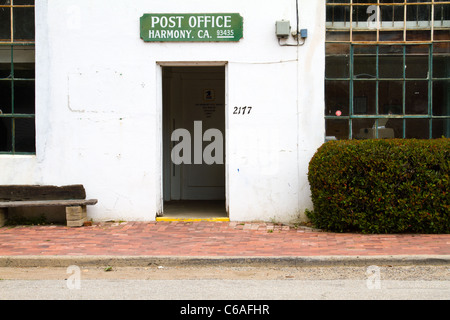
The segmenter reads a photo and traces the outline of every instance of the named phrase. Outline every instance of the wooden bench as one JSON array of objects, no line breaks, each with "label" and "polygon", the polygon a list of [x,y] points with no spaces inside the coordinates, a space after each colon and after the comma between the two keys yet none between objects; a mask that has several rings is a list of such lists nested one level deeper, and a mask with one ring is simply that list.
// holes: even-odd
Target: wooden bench
[{"label": "wooden bench", "polygon": [[78,227],[83,226],[85,221],[87,221],[87,214],[86,205],[95,205],[98,201],[95,199],[86,200],[86,193],[83,185],[75,185],[56,187],[58,186],[38,185],[10,185],[8,186],[0,185],[0,227],[4,226],[6,221],[9,208],[28,207],[46,207],[50,206],[57,207],[65,207],[66,214],[67,226],[72,227]]}]

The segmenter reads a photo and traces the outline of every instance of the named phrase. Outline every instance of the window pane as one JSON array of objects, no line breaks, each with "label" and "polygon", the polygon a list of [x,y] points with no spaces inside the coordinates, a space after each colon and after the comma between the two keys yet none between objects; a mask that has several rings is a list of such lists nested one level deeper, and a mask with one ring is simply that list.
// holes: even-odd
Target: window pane
[{"label": "window pane", "polygon": [[[395,138],[403,138],[403,119],[388,119],[387,124],[386,122],[385,128],[389,128],[393,130],[394,139]],[[391,133],[389,134],[392,134],[392,130]]]},{"label": "window pane", "polygon": [[433,116],[450,116],[450,79],[445,81],[433,81]]},{"label": "window pane", "polygon": [[378,135],[378,139],[392,139],[396,137],[395,134],[394,129],[390,127],[387,126],[387,125],[391,119],[378,119],[376,126],[377,126]]},{"label": "window pane", "polygon": [[11,78],[11,47],[0,47],[0,113],[7,114],[12,112],[12,92],[11,85],[12,87]]},{"label": "window pane", "polygon": [[349,78],[350,76],[349,72],[350,58],[350,47],[349,45],[326,43],[326,78]]},{"label": "window pane", "polygon": [[341,115],[345,116],[349,115],[349,89],[350,85],[348,81],[334,81],[328,80],[325,87],[326,101],[326,107],[325,114],[329,116]]},{"label": "window pane", "polygon": [[[407,28],[414,29],[412,28],[425,27],[429,27],[431,24],[431,5],[407,5]],[[421,1],[413,1],[416,2],[423,2]]]},{"label": "window pane", "polygon": [[326,134],[327,138],[335,139],[340,140],[344,140],[349,138],[349,127],[348,120],[344,119],[341,120],[337,119],[327,119],[326,122]]},{"label": "window pane", "polygon": [[436,43],[433,47],[433,78],[450,78],[450,43]]},{"label": "window pane", "polygon": [[0,8],[0,41],[10,41],[11,27],[11,19],[10,8]]},{"label": "window pane", "polygon": [[376,132],[375,119],[353,119],[352,122],[352,135],[354,139],[375,139],[376,137]]},{"label": "window pane", "polygon": [[398,28],[403,29],[404,25],[404,7],[400,5],[396,6],[390,6],[382,5],[380,6],[381,28],[384,29],[389,29]]},{"label": "window pane", "polygon": [[428,81],[406,81],[406,91],[405,96],[406,100],[405,111],[406,114],[428,114]]},{"label": "window pane", "polygon": [[403,65],[403,46],[388,46],[384,45],[379,47],[379,78],[403,78],[403,73],[404,69]]},{"label": "window pane", "polygon": [[429,139],[429,120],[427,119],[406,119],[406,138],[409,139]]},{"label": "window pane", "polygon": [[387,115],[401,115],[403,112],[403,81],[379,81],[379,113]]},{"label": "window pane", "polygon": [[32,63],[15,63],[14,66],[14,77],[15,79],[19,78],[24,79],[34,79],[35,77],[35,65]]},{"label": "window pane", "polygon": [[12,98],[11,100],[12,95],[12,91],[11,87],[12,85],[11,81],[7,80],[0,80],[0,98],[1,96],[0,103],[0,114],[10,114],[12,111]]},{"label": "window pane", "polygon": [[13,9],[14,27],[14,41],[27,40],[34,40],[35,36],[35,31],[34,27],[35,23],[34,18],[34,8],[25,8],[19,7]]},{"label": "window pane", "polygon": [[376,81],[354,81],[354,90],[353,113],[355,114],[376,114]]},{"label": "window pane", "polygon": [[11,123],[11,119],[7,118],[4,118],[0,117],[0,152],[11,152],[12,150],[12,139],[11,130],[12,126]]},{"label": "window pane", "polygon": [[432,126],[433,126],[432,131],[432,138],[435,139],[444,137],[449,138],[450,138],[450,119],[433,119]]},{"label": "window pane", "polygon": [[447,27],[449,26],[450,18],[450,4],[436,4],[434,10],[434,26],[438,28],[441,27]]},{"label": "window pane", "polygon": [[327,26],[338,27],[349,27],[350,17],[350,7],[348,6],[337,6],[329,5],[326,9],[326,16]]},{"label": "window pane", "polygon": [[429,70],[429,45],[413,45],[406,47],[406,78],[428,78]]},{"label": "window pane", "polygon": [[15,152],[28,152],[32,153],[35,152],[35,122],[34,118],[28,119],[15,119]]},{"label": "window pane", "polygon": [[377,46],[362,46],[356,45],[358,46],[354,46],[354,76],[359,79],[364,78],[376,78],[376,54]]},{"label": "window pane", "polygon": [[35,114],[35,85],[34,81],[14,81],[14,112],[21,114]]}]

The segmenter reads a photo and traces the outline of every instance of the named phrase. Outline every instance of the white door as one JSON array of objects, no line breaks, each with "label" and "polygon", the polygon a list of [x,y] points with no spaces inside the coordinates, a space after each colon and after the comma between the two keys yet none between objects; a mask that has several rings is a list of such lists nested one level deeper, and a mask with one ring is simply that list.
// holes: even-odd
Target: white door
[{"label": "white door", "polygon": [[[204,156],[200,164],[195,164],[194,158],[191,165],[183,164],[181,168],[182,182],[181,196],[183,200],[225,200],[225,194],[224,138],[225,122],[225,96],[224,80],[195,80],[185,79],[183,82],[183,128],[186,128],[191,134],[192,140],[192,157],[195,158],[195,143],[199,146],[199,140],[202,139],[201,153]],[[211,138],[211,141],[203,141],[204,135],[210,129],[215,129],[215,138]],[[216,156],[216,153],[220,153],[213,164],[207,164],[204,158],[209,155]],[[209,152],[210,148],[206,149],[209,145],[216,150]],[[221,146],[221,151],[217,149]]]}]

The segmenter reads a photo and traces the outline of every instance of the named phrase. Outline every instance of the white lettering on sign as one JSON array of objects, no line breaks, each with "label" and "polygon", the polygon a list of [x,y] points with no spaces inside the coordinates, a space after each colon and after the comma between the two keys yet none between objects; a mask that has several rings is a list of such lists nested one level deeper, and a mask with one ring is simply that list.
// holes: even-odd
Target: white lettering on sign
[{"label": "white lettering on sign", "polygon": [[190,30],[150,30],[149,33],[149,37],[151,38],[172,39],[186,39],[191,38],[191,35],[192,31]]},{"label": "white lettering on sign", "polygon": [[156,16],[152,16],[151,21],[151,27],[155,29],[155,26],[159,26],[163,28],[173,28],[178,27],[176,28],[181,28],[181,24],[184,17],[182,16],[174,16],[168,17],[164,16],[160,17]]},{"label": "white lettering on sign", "polygon": [[[215,27],[224,28],[231,28],[232,16],[220,16],[200,15],[198,16],[191,16],[188,21],[190,28],[217,28]],[[182,24],[183,16],[169,16],[171,17],[163,16],[151,16],[151,28],[159,27],[166,28],[181,28]]]},{"label": "white lettering on sign", "polygon": [[223,27],[230,28],[231,26],[231,16],[226,16],[225,19],[225,26]]},{"label": "white lettering on sign", "polygon": [[212,38],[209,35],[209,34],[208,30],[199,30],[198,33],[198,38]]},{"label": "white lettering on sign", "polygon": [[218,27],[223,28],[223,27],[227,28],[231,28],[231,24],[232,18],[231,16],[216,16],[218,17],[206,15],[205,16],[199,15],[201,16],[192,16],[190,17],[188,22],[190,27],[193,28],[214,28]]}]

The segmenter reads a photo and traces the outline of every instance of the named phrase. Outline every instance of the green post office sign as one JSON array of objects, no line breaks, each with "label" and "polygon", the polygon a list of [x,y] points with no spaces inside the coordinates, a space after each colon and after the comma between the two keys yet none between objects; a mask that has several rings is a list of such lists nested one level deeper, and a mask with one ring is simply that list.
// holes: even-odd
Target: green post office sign
[{"label": "green post office sign", "polygon": [[243,36],[243,18],[238,13],[214,13],[210,14],[206,13],[204,14],[144,14],[140,19],[140,28],[141,38],[147,42],[210,42],[239,41]]}]

